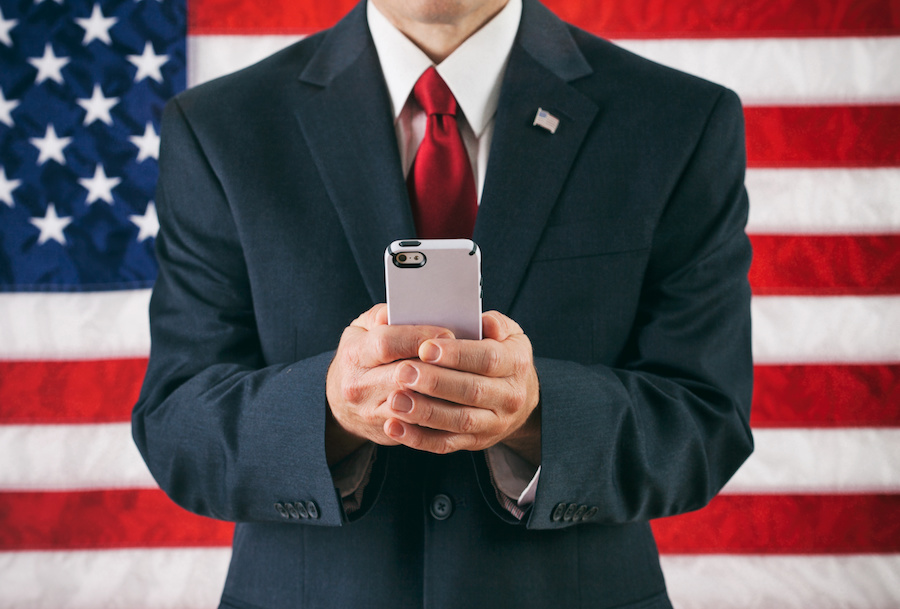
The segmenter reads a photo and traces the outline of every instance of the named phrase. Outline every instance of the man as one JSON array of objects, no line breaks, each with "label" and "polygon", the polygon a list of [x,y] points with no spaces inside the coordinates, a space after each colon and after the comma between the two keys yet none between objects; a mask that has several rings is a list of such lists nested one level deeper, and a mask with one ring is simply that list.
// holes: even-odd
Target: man
[{"label": "man", "polygon": [[[375,0],[361,4],[334,28],[304,40],[254,67],[180,95],[165,110],[158,193],[160,270],[151,305],[152,351],[145,384],[133,416],[134,438],[159,484],[177,503],[197,513],[238,522],[222,607],[670,607],[648,519],[701,508],[753,450],[748,423],[752,380],[743,141],[740,105],[732,92],[652,64],[561,22],[534,0]],[[382,253],[389,242],[421,233],[416,157],[432,136],[416,83],[432,64],[462,110],[454,115],[467,153],[478,204],[473,236],[484,254],[484,341],[460,341],[441,328],[385,325]]]}]

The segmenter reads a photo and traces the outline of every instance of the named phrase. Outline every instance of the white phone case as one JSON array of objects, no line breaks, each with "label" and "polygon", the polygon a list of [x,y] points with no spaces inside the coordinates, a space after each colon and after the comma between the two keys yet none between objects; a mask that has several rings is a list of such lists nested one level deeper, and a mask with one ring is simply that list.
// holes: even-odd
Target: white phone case
[{"label": "white phone case", "polygon": [[384,257],[388,313],[388,323],[392,325],[433,325],[448,328],[459,339],[482,339],[481,315],[482,309],[481,250],[470,239],[396,240],[387,247]]}]

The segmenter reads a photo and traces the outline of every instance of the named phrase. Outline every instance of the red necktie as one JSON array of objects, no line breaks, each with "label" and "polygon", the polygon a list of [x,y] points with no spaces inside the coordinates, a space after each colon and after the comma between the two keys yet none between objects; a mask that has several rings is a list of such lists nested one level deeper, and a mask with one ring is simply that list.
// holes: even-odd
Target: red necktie
[{"label": "red necktie", "polygon": [[423,141],[419,147],[407,181],[418,238],[471,238],[477,211],[475,183],[468,155],[458,129],[456,117],[458,105],[447,85],[432,66],[418,80],[413,90],[414,98],[427,114],[427,124]]}]

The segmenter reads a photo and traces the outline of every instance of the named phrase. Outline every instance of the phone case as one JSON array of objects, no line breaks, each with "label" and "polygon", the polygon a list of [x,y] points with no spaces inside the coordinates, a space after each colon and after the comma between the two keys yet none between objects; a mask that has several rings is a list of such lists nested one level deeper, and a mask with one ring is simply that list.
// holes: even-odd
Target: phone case
[{"label": "phone case", "polygon": [[449,328],[458,339],[481,339],[482,286],[481,275],[481,253],[477,245],[469,239],[395,240],[386,249],[384,257],[389,325],[433,325]]}]

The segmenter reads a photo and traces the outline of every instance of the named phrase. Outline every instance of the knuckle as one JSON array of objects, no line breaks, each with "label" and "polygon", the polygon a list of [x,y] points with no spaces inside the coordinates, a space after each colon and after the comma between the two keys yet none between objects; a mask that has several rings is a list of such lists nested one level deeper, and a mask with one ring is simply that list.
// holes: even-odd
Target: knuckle
[{"label": "knuckle", "polygon": [[477,425],[475,418],[471,413],[460,409],[458,417],[457,427],[460,433],[468,434],[474,432]]},{"label": "knuckle", "polygon": [[501,355],[497,349],[488,349],[484,351],[482,362],[483,369],[488,376],[496,376],[502,365],[502,359]]},{"label": "knuckle", "polygon": [[349,403],[356,404],[360,403],[365,399],[367,391],[360,383],[353,381],[344,384],[341,388],[341,394],[344,400]]},{"label": "knuckle", "polygon": [[472,405],[480,405],[485,398],[486,388],[483,382],[476,377],[469,382],[466,388],[465,395],[465,402]]}]

